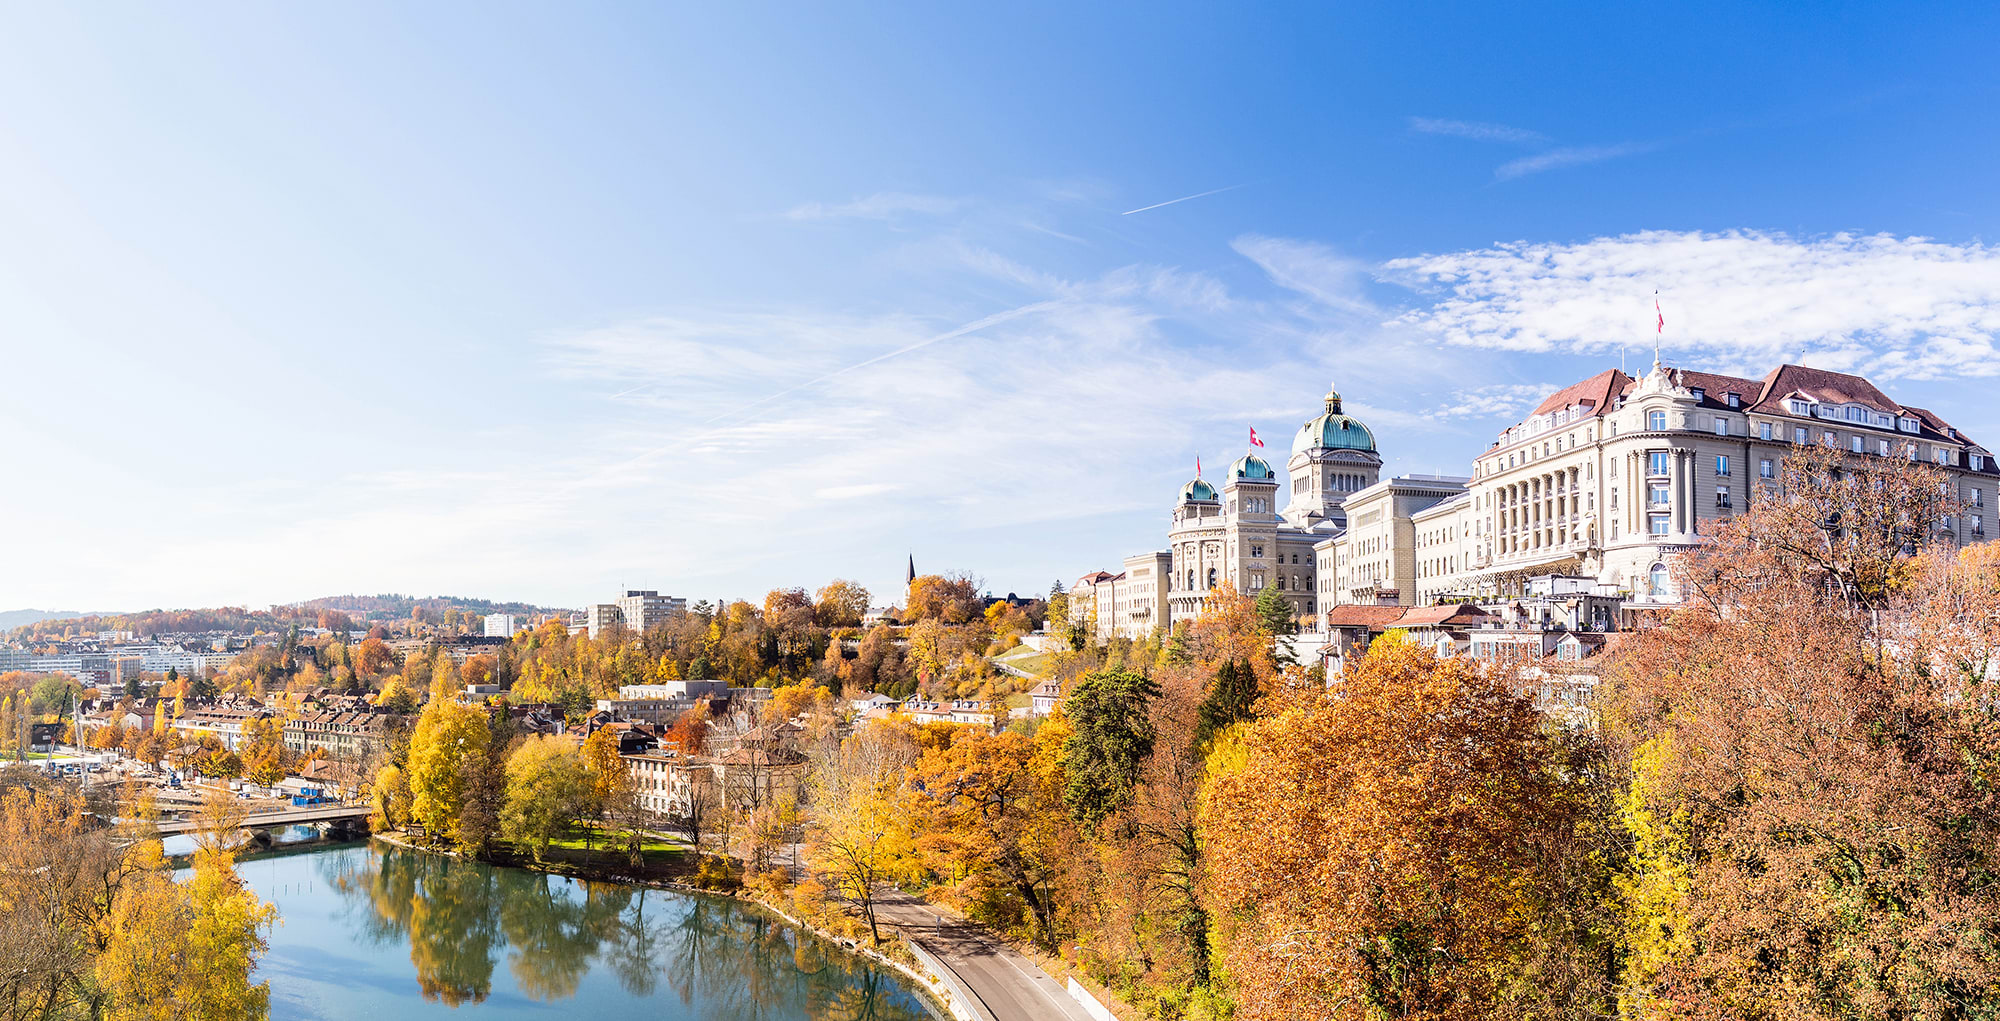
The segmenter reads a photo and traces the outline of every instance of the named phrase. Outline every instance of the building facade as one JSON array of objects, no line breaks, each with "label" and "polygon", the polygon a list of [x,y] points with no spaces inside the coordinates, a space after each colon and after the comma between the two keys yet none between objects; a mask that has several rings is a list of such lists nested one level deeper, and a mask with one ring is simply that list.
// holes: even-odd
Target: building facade
[{"label": "building facade", "polygon": [[655,590],[627,590],[616,602],[622,616],[625,627],[635,633],[642,634],[665,621],[673,614],[686,611],[686,599],[678,597],[662,596]]},{"label": "building facade", "polygon": [[1226,583],[1253,597],[1272,587],[1282,592],[1299,616],[1317,612],[1320,605],[1318,544],[1339,534],[1348,525],[1344,501],[1379,481],[1381,462],[1371,430],[1343,411],[1340,393],[1331,390],[1324,399],[1322,413],[1299,427],[1286,465],[1290,491],[1281,513],[1278,502],[1279,476],[1267,461],[1248,453],[1227,469],[1221,491],[1200,476],[1184,485],[1170,520],[1167,624],[1194,619],[1210,591]]},{"label": "building facade", "polygon": [[1331,569],[1318,576],[1322,603],[1355,604],[1418,605],[1418,591],[1415,514],[1464,496],[1468,479],[1458,477],[1415,475],[1382,480],[1348,497],[1343,505],[1347,518],[1346,530],[1315,545],[1315,556]]},{"label": "building facade", "polygon": [[1950,538],[1962,544],[1989,538],[1992,496],[2000,474],[1989,451],[1927,410],[1897,403],[1861,376],[1785,364],[1757,380],[1656,365],[1639,378],[1611,369],[1554,393],[1477,458],[1466,501],[1411,516],[1425,568],[1417,589],[1430,598],[1519,594],[1533,576],[1594,577],[1600,589],[1641,607],[1678,601],[1668,564],[1727,519],[1776,491],[1780,466],[1788,450],[1807,443],[1829,445],[1852,455],[1922,460],[1944,471],[1964,513],[1941,523]]}]

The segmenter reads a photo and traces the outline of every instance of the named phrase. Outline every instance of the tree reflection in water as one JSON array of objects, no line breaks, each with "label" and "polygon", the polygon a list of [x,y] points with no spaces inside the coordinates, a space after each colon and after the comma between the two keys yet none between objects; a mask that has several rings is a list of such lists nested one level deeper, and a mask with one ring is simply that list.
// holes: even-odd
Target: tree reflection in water
[{"label": "tree reflection in water", "polygon": [[491,993],[497,956],[506,951],[508,971],[522,995],[546,1002],[572,998],[594,968],[601,968],[632,998],[655,996],[663,979],[681,1003],[716,1021],[747,1021],[806,1017],[836,1021],[913,1021],[931,1016],[899,984],[857,956],[830,950],[820,941],[735,902],[610,883],[588,883],[375,844],[368,859],[327,859],[327,881],[354,905],[363,930],[377,943],[408,943],[422,996],[454,1006],[481,1002]]}]

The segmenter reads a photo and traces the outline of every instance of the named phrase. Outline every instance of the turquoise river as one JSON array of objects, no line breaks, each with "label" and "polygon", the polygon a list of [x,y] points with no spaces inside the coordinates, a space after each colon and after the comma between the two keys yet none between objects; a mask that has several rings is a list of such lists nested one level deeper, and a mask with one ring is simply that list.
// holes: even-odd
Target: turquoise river
[{"label": "turquoise river", "polygon": [[820,1019],[847,1021],[913,1021],[934,1016],[901,976],[798,931],[768,913],[733,900],[611,883],[588,883],[516,869],[497,868],[370,842],[245,861],[238,865],[246,883],[283,913],[257,975],[270,981],[274,1020],[456,1018],[478,1021],[525,1018],[650,1019],[701,1021]]}]

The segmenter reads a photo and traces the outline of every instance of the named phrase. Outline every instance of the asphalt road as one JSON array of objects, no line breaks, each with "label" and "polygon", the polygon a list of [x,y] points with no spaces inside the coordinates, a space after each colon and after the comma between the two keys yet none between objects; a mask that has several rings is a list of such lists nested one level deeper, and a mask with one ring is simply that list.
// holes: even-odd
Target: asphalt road
[{"label": "asphalt road", "polygon": [[891,924],[941,960],[983,1001],[984,1013],[997,1021],[1092,1021],[1060,983],[1018,952],[988,936],[980,927],[940,918],[925,902],[896,891],[887,891],[877,899],[876,910],[880,921]]}]

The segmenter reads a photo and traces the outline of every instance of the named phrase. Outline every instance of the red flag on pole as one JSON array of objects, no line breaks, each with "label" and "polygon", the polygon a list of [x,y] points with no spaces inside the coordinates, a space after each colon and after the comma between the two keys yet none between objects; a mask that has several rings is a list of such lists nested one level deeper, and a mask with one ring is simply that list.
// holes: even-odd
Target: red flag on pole
[{"label": "red flag on pole", "polygon": [[1663,334],[1664,326],[1664,318],[1663,313],[1660,308],[1656,289],[1656,313],[1658,317],[1656,332]]},{"label": "red flag on pole", "polygon": [[1265,445],[1258,436],[1253,426],[1249,429],[1250,435],[1249,441],[1252,446],[1260,448],[1264,447]]},{"label": "red flag on pole", "polygon": [[1199,456],[1197,454],[1196,460],[1197,478],[1201,478],[1201,465]]}]

